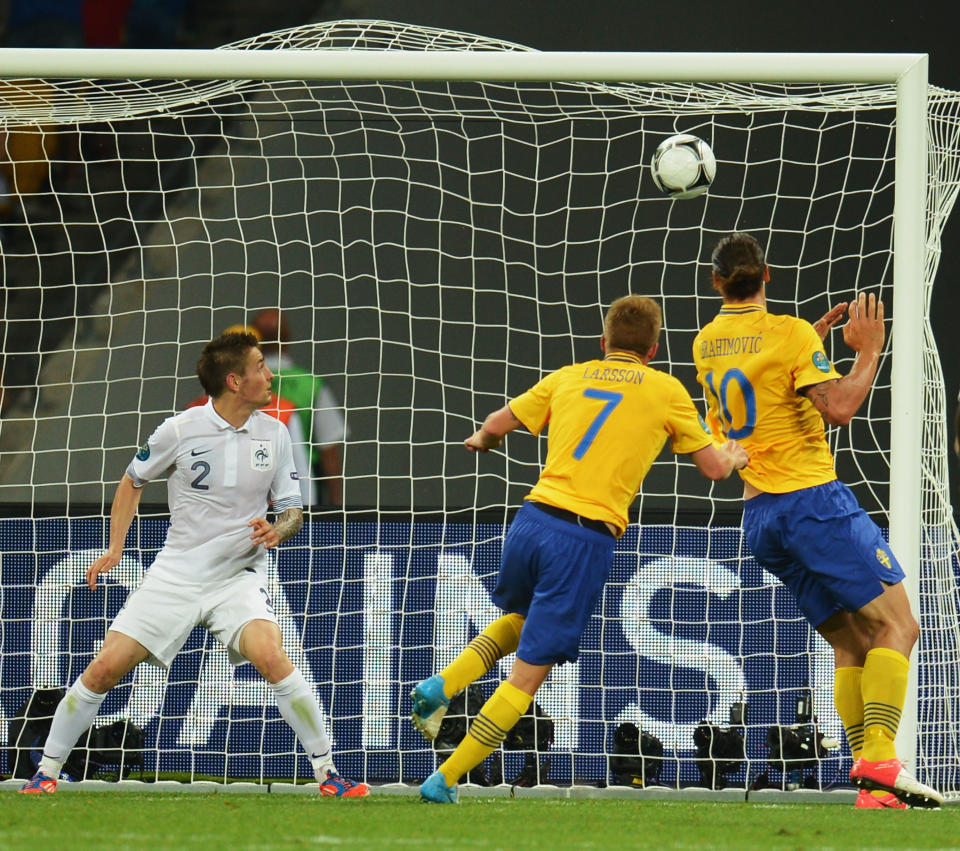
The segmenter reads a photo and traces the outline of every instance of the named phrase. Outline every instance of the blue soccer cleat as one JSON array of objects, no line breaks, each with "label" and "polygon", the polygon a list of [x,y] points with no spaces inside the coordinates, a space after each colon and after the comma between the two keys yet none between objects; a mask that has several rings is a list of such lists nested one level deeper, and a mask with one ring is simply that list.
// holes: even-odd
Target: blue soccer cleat
[{"label": "blue soccer cleat", "polygon": [[446,713],[451,700],[444,695],[444,678],[437,674],[417,684],[410,694],[413,704],[411,719],[414,726],[426,738],[431,741],[435,739],[439,731],[443,717]]},{"label": "blue soccer cleat", "polygon": [[434,771],[423,783],[420,787],[420,797],[422,802],[442,804],[458,804],[458,794],[456,785],[452,786],[447,785],[444,777],[440,771]]},{"label": "blue soccer cleat", "polygon": [[56,793],[57,785],[57,780],[38,771],[38,772],[17,791],[21,794],[52,794]]}]

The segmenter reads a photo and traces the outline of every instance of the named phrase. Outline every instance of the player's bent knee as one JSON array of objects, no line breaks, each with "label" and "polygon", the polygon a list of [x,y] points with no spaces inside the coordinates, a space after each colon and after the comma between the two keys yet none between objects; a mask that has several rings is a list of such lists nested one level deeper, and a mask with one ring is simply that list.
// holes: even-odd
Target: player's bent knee
[{"label": "player's bent knee", "polygon": [[882,630],[896,636],[900,643],[908,647],[912,648],[919,638],[919,625],[908,605],[894,610],[883,625]]},{"label": "player's bent knee", "polygon": [[518,613],[511,613],[505,616],[506,621],[511,627],[514,630],[517,640],[519,640],[525,620],[524,616]]},{"label": "player's bent knee", "polygon": [[95,658],[84,672],[81,679],[85,687],[98,694],[104,694],[112,689],[120,680],[126,672],[121,670],[109,660]]},{"label": "player's bent knee", "polygon": [[249,660],[268,683],[275,684],[283,680],[293,672],[294,667],[285,653],[282,657],[274,657],[268,660]]},{"label": "player's bent knee", "polygon": [[909,614],[905,617],[893,618],[886,622],[882,623],[874,635],[873,646],[890,647],[908,657],[919,638],[919,626],[916,620]]},{"label": "player's bent knee", "polygon": [[[242,631],[237,647],[241,655],[252,663],[261,675],[271,682],[276,682],[278,674],[283,671],[289,672],[293,667],[282,645],[282,637],[279,628],[275,623],[263,620],[253,620]],[[278,677],[283,679],[284,674]]]},{"label": "player's bent knee", "polygon": [[912,648],[919,639],[920,632],[918,623],[911,614],[904,622],[901,626],[901,633],[904,644]]}]

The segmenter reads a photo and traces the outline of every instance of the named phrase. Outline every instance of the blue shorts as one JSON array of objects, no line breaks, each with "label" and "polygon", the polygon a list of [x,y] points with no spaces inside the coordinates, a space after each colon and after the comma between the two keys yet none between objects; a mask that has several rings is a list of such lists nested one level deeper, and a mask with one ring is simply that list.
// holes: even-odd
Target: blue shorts
[{"label": "blue shorts", "polygon": [[904,573],[878,527],[861,508],[849,488],[840,481],[833,482],[784,494],[761,494],[745,502],[743,524],[745,538],[757,561],[792,591],[801,610],[812,626],[817,627],[840,610],[855,612],[880,595],[886,586],[896,584],[904,579]]},{"label": "blue shorts", "polygon": [[615,539],[611,536],[544,513],[526,502],[512,522],[505,539],[497,585],[492,595],[493,602],[504,611],[525,616],[517,653],[519,659],[532,665],[543,665],[578,660],[581,637],[596,606],[612,565]]}]

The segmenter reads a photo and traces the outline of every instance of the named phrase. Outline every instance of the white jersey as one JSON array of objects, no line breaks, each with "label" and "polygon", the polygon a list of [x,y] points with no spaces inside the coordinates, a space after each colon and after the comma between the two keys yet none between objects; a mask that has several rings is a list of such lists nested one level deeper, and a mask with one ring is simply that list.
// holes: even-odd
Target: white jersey
[{"label": "white jersey", "polygon": [[251,544],[249,520],[266,515],[269,500],[275,513],[302,505],[297,471],[293,463],[290,434],[282,421],[256,410],[240,428],[234,428],[215,411],[212,400],[164,420],[137,453],[125,472],[139,488],[152,479],[166,476],[171,520],[165,543],[151,570],[175,579],[191,582],[217,581],[251,568],[260,572],[266,569],[267,552]]}]

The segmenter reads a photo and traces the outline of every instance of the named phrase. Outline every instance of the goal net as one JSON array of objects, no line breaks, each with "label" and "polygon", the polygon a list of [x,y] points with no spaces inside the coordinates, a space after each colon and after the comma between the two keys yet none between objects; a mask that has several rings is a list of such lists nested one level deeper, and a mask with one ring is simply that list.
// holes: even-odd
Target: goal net
[{"label": "goal net", "polygon": [[[105,545],[112,491],[136,448],[160,422],[200,394],[194,366],[206,340],[266,308],[280,308],[293,334],[286,354],[323,380],[345,417],[342,506],[319,496],[301,533],[275,556],[270,582],[287,646],[324,704],[342,773],[375,782],[416,782],[432,772],[438,756],[409,725],[409,691],[497,615],[488,601],[505,529],[544,460],[545,442],[518,430],[501,451],[477,458],[461,446],[480,420],[557,366],[596,357],[605,307],[628,291],[657,297],[665,316],[657,367],[673,372],[699,400],[690,345],[719,307],[710,286],[709,251],[723,233],[748,229],[765,245],[772,270],[770,309],[814,320],[863,289],[879,294],[923,393],[915,451],[908,460],[920,484],[907,512],[919,536],[916,551],[898,554],[910,576],[921,626],[916,693],[899,743],[922,780],[959,797],[960,666],[955,530],[947,490],[947,404],[928,314],[941,233],[960,184],[960,97],[929,87],[923,280],[894,304],[895,231],[897,92],[895,83],[618,82],[488,82],[354,74],[355,83],[317,79],[306,52],[352,60],[364,52],[400,51],[421,59],[526,53],[526,48],[471,35],[379,22],[344,21],[279,32],[229,46],[223,56],[249,51],[249,79],[220,78],[173,63],[151,80],[55,69],[28,79],[0,66],[0,119],[3,123],[3,417],[0,421],[0,547],[2,590],[0,742],[12,746],[18,711],[36,688],[69,686],[100,647],[107,627],[162,545],[168,521],[163,482],[148,484],[123,560],[97,592],[86,590],[82,574]],[[483,768],[487,781],[513,780],[534,765],[544,783],[609,783],[619,725],[631,723],[663,746],[647,767],[646,783],[829,788],[844,784],[850,763],[832,701],[832,656],[784,591],[752,558],[740,534],[740,488],[734,480],[709,486],[688,461],[665,452],[645,482],[578,662],[554,670],[537,699],[554,723],[554,741],[538,754],[509,749]],[[304,780],[312,773],[252,667],[231,668],[224,650],[198,628],[168,672],[142,665],[109,695],[97,724],[126,717],[145,730],[145,749],[114,769],[146,778]],[[882,528],[889,524],[891,485],[891,434],[898,429],[894,355],[889,342],[874,391],[851,427],[828,432],[840,476]],[[660,140],[681,131],[709,141],[719,162],[715,183],[703,198],[671,202],[654,187],[647,163]],[[301,62],[297,74],[254,72],[266,52]],[[836,331],[826,345],[841,373],[850,370],[852,354]],[[815,742],[824,733],[819,761],[780,742]],[[479,683],[488,696],[510,659]],[[923,307],[916,322],[903,298]]]}]

